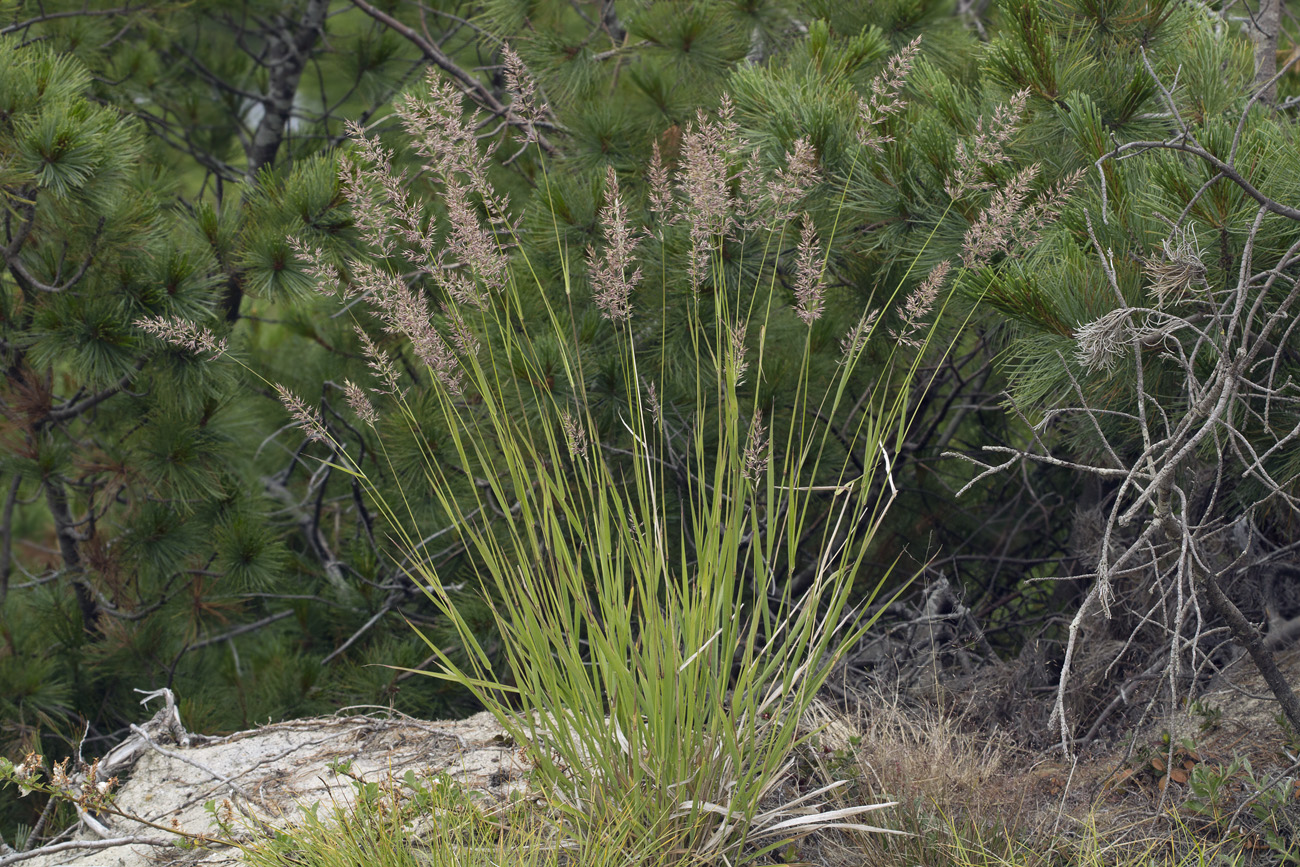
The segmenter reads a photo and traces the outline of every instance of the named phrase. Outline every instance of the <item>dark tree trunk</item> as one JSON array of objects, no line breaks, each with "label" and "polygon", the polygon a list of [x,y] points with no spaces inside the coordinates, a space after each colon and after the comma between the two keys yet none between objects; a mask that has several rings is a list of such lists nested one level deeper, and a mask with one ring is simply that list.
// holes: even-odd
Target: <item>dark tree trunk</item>
[{"label": "dark tree trunk", "polygon": [[1276,99],[1276,82],[1271,82],[1277,72],[1277,54],[1280,26],[1280,14],[1281,0],[1261,0],[1258,10],[1252,17],[1248,26],[1250,35],[1255,44],[1255,73],[1254,90],[1261,91],[1260,100],[1272,104]]},{"label": "dark tree trunk", "polygon": [[47,477],[44,483],[47,503],[54,522],[60,553],[63,561],[65,573],[74,588],[83,623],[83,629],[89,634],[98,635],[100,631],[99,623],[100,613],[99,607],[86,582],[83,563],[78,546],[81,537],[76,529],[69,509],[66,491],[61,481]]}]

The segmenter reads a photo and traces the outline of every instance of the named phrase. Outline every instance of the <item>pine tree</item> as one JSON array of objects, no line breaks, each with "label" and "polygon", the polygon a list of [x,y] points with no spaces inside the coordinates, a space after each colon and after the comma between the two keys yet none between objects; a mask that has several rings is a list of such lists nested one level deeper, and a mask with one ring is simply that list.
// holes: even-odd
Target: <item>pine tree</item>
[{"label": "pine tree", "polygon": [[[1185,691],[1215,643],[1187,639],[1192,629],[1222,624],[1261,668],[1289,715],[1300,720],[1300,707],[1272,665],[1254,622],[1278,617],[1260,591],[1287,556],[1296,475],[1293,330],[1300,158],[1293,121],[1269,105],[1275,87],[1283,98],[1296,87],[1294,76],[1257,77],[1250,44],[1225,30],[1216,13],[1172,3],[1071,4],[1016,0],[985,58],[985,79],[994,87],[1028,92],[1026,131],[1034,149],[1008,163],[1006,172],[1021,171],[1036,158],[1040,176],[1083,171],[1087,180],[1066,217],[1029,255],[973,283],[974,294],[1005,319],[1009,404],[1033,425],[1033,435],[988,461],[990,469],[1028,463],[1075,468],[1093,491],[1072,516],[1082,595],[1064,642],[1066,675],[1074,656],[1120,652],[1115,680],[1160,672]],[[1096,731],[1090,708],[1066,701],[1068,680],[1062,676],[1055,714],[1061,741]]]},{"label": "pine tree", "polygon": [[[1004,389],[1031,421],[1071,402],[1135,414],[1137,389],[1123,331],[1081,357],[1080,336],[1118,309],[1105,261],[1129,306],[1157,287],[1169,309],[1189,302],[1189,286],[1226,286],[1241,261],[1258,204],[1201,158],[1183,151],[1102,160],[1123,142],[1176,140],[1183,122],[1212,153],[1226,154],[1245,110],[1237,166],[1272,202],[1294,202],[1294,139],[1284,116],[1245,101],[1256,76],[1253,49],[1210,13],[1174,3],[1009,1],[986,8],[943,2],[485,2],[416,10],[398,4],[165,4],[118,14],[62,17],[82,5],[7,6],[0,178],[5,197],[5,272],[0,277],[0,357],[6,368],[0,572],[8,650],[0,658],[0,712],[23,740],[78,735],[78,714],[103,738],[137,715],[129,688],[175,684],[193,728],[234,727],[268,715],[307,714],[355,700],[434,715],[465,710],[463,695],[400,692],[403,676],[364,663],[429,664],[395,611],[448,640],[395,559],[386,528],[351,481],[320,463],[332,453],[290,426],[266,377],[301,394],[352,456],[388,485],[419,486],[419,451],[443,439],[431,424],[420,442],[393,419],[371,432],[346,406],[347,382],[370,382],[364,339],[384,348],[417,396],[430,384],[415,355],[372,318],[344,316],[310,291],[316,278],[290,237],[337,265],[354,242],[353,213],[339,194],[337,153],[350,118],[388,139],[390,102],[433,70],[479,118],[493,181],[522,223],[510,267],[535,269],[553,298],[574,306],[575,333],[612,408],[620,396],[596,264],[609,243],[600,218],[614,182],[641,226],[643,282],[631,302],[662,314],[639,344],[666,371],[665,418],[689,401],[699,360],[678,310],[774,263],[789,303],[767,331],[769,373],[745,408],[779,440],[801,425],[835,424],[846,460],[854,459],[853,420],[795,416],[778,359],[810,340],[820,375],[829,376],[857,325],[873,310],[899,339],[933,319],[920,305],[938,277],[963,293],[938,319],[952,348],[909,387],[917,423],[892,452],[901,501],[878,561],[953,572],[1002,654],[1081,601],[1087,589],[1026,580],[1089,568],[1087,508],[1115,502],[1114,482],[1041,461],[954,495],[982,470],[940,454],[1029,444],[1020,417],[1000,404]],[[727,239],[723,273],[692,277],[690,224],[662,222],[651,166],[682,176],[701,108],[713,124],[723,111],[728,195],[740,199],[810,166],[821,179],[787,202],[785,231]],[[409,503],[428,539],[421,553],[470,584],[475,565],[427,499]],[[1068,465],[1108,455],[1090,418],[1055,418],[1039,439]],[[1186,419],[1185,369],[1152,351],[1143,388]],[[1266,449],[1293,426],[1285,409],[1250,406],[1233,441]],[[812,326],[799,274],[802,240],[825,244],[829,282]],[[134,323],[161,314],[193,323],[195,350],[175,349]],[[1287,217],[1272,214],[1255,234],[1256,255],[1276,265],[1290,244]],[[1136,424],[1098,415],[1111,448],[1129,462],[1144,449]],[[893,337],[871,342],[855,390],[889,375]],[[1289,439],[1268,456],[1270,479],[1292,479]],[[598,418],[603,442],[616,448],[624,430],[613,410]],[[1284,69],[1275,106],[1294,107],[1295,76]],[[1263,537],[1281,535],[1282,518],[1255,510]],[[1200,451],[1180,472],[1193,479],[1216,463]],[[433,312],[445,289],[413,274]],[[422,161],[401,152],[393,157],[418,184]],[[230,356],[209,362],[206,342],[224,340]],[[1231,494],[1247,506],[1261,497],[1244,482]],[[531,123],[537,142],[524,148],[513,135]],[[540,108],[518,98],[532,80]],[[556,348],[533,347],[542,368]]]},{"label": "pine tree", "polygon": [[[307,281],[284,266],[293,257],[285,238],[307,226],[345,243],[349,221],[341,212],[335,164],[326,153],[343,119],[373,113],[418,66],[364,16],[326,21],[340,51],[329,53],[318,21],[321,3],[249,5],[185,4],[89,11],[81,4],[5,4],[0,29],[5,66],[0,119],[0,183],[4,204],[0,307],[0,438],[0,597],[4,642],[0,654],[1,747],[8,755],[34,748],[55,760],[85,737],[87,756],[140,716],[134,688],[176,687],[187,722],[210,731],[246,727],[255,719],[327,711],[343,703],[389,701],[393,677],[338,663],[326,685],[321,662],[385,604],[345,586],[341,595],[322,574],[331,554],[316,530],[320,516],[298,490],[267,482],[285,469],[280,453],[258,463],[259,445],[284,421],[269,387],[239,368],[208,363],[213,347],[230,343],[242,357],[274,351],[285,330],[261,320],[281,302],[307,292]],[[146,322],[161,315],[190,323],[190,349],[172,348],[152,334]],[[380,632],[377,659],[419,663]],[[411,709],[445,713],[444,698],[412,695]],[[308,312],[289,325],[311,335]],[[301,521],[284,520],[283,493]]]},{"label": "pine tree", "polygon": [[[4,546],[0,553],[0,598],[4,605],[5,648],[0,660],[7,750],[64,729],[81,712],[101,718],[130,714],[129,685],[152,686],[210,616],[198,607],[185,615],[187,596],[219,574],[251,587],[278,573],[284,555],[278,542],[255,518],[259,506],[245,493],[238,415],[230,400],[235,383],[226,372],[201,363],[201,353],[168,350],[132,322],[161,314],[200,321],[214,308],[216,266],[202,238],[175,229],[159,179],[140,165],[146,141],[141,124],[87,98],[91,77],[83,64],[42,44],[26,47],[5,36],[0,161],[3,165],[5,278],[0,279],[0,339],[6,376],[3,397]],[[170,637],[152,613],[165,607],[171,617],[182,615]],[[198,343],[218,339],[209,332],[195,332]]]}]

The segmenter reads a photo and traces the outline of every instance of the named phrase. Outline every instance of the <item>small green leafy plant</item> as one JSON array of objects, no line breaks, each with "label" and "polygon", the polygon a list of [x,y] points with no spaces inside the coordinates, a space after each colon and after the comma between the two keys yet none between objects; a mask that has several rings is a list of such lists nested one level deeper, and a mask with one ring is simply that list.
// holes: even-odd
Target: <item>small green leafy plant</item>
[{"label": "small green leafy plant", "polygon": [[1231,816],[1236,793],[1240,790],[1240,783],[1237,778],[1243,767],[1243,759],[1237,758],[1225,766],[1209,763],[1201,763],[1192,769],[1188,782],[1189,794],[1182,808],[1207,820],[1213,827],[1224,830]]}]

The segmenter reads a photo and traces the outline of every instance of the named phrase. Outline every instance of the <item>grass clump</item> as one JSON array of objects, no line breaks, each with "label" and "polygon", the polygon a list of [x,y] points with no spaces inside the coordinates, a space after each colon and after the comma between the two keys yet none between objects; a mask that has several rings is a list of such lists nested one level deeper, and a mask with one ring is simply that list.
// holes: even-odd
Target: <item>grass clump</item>
[{"label": "grass clump", "polygon": [[[822,309],[824,255],[812,217],[792,211],[820,181],[805,142],[795,148],[778,178],[760,178],[725,103],[717,117],[701,115],[685,134],[677,176],[660,165],[650,172],[651,225],[632,228],[616,175],[608,173],[600,216],[605,247],[589,251],[585,269],[593,303],[617,347],[617,370],[593,370],[587,353],[589,322],[575,311],[575,263],[556,230],[557,281],[529,257],[508,202],[490,184],[473,126],[450,87],[434,84],[427,98],[408,100],[397,112],[424,166],[425,197],[392,168],[392,154],[358,130],[342,179],[370,249],[341,263],[304,243],[299,248],[324,286],[367,302],[385,331],[407,342],[429,376],[416,395],[359,319],[359,335],[385,401],[378,409],[365,389],[347,383],[347,396],[360,422],[405,425],[418,443],[418,484],[387,500],[372,475],[296,395],[281,393],[298,423],[332,450],[326,463],[357,478],[406,554],[407,575],[435,602],[448,627],[436,636],[422,631],[443,677],[470,690],[526,750],[556,825],[572,844],[619,852],[626,863],[654,863],[666,858],[748,860],[828,825],[879,833],[859,819],[889,802],[829,804],[840,780],[773,800],[810,732],[797,725],[834,665],[871,623],[853,592],[870,543],[896,492],[888,457],[903,441],[909,415],[895,384],[913,380],[929,338],[924,319],[938,298],[946,267],[909,306],[905,329],[863,391],[852,386],[877,318],[864,315],[829,378],[812,373],[813,324]],[[650,237],[666,276],[678,255],[690,292],[676,311],[691,336],[694,359],[669,358],[661,345],[642,346],[639,319],[666,313],[638,308],[639,246]],[[424,555],[413,500],[433,498],[473,563],[495,626],[495,648],[458,603],[463,596]],[[763,421],[768,335],[796,318],[804,331],[803,361],[780,426]],[[667,371],[686,363],[695,394],[670,403]],[[775,272],[786,265],[796,270],[792,304]],[[844,435],[867,448],[850,462],[835,441]],[[385,450],[377,472],[401,475]],[[440,442],[418,434],[432,416]],[[595,397],[589,385],[598,377],[612,388]],[[431,286],[401,276],[412,266]],[[430,313],[427,296],[442,298],[440,313]],[[674,253],[673,231],[690,247]],[[737,189],[766,200],[743,202]]]}]

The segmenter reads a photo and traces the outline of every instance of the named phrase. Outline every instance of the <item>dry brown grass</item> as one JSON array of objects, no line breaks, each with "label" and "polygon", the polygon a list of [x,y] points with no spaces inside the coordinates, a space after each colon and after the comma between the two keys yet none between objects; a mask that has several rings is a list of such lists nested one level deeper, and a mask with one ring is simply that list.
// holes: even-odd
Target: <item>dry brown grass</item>
[{"label": "dry brown grass", "polygon": [[852,781],[837,793],[846,804],[890,799],[899,805],[877,815],[876,824],[907,832],[908,836],[863,835],[850,832],[824,833],[803,842],[797,852],[799,861],[831,867],[1003,867],[1086,867],[1154,865],[1173,867],[1277,863],[1266,859],[1250,860],[1240,849],[1199,833],[1199,829],[1140,790],[1119,791],[1105,782],[1115,768],[1115,753],[1107,751],[1069,765],[1059,755],[1022,746],[1003,730],[986,725],[987,720],[956,709],[961,703],[926,703],[878,690],[859,694],[847,711],[819,703],[804,717],[804,725],[822,728],[817,749],[807,759],[809,778]]}]

